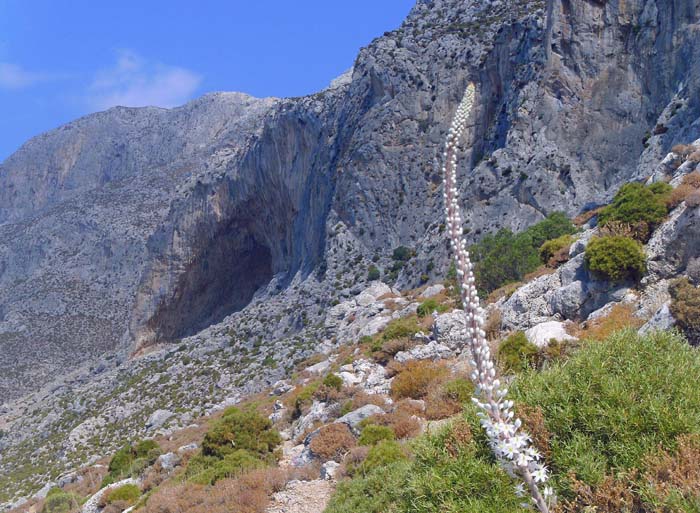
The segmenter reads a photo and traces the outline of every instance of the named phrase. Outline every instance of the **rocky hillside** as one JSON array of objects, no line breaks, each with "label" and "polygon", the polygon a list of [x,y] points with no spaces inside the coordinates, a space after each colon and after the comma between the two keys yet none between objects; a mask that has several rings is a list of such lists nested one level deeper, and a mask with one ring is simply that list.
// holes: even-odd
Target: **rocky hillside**
[{"label": "rocky hillside", "polygon": [[[307,311],[307,322],[317,322],[328,304],[358,291],[373,260],[389,274],[391,250],[403,244],[418,255],[395,276],[400,288],[444,273],[445,254],[440,231],[439,157],[447,123],[468,78],[477,81],[479,95],[462,195],[470,213],[464,228],[476,237],[503,225],[518,229],[559,208],[571,214],[604,201],[621,182],[651,173],[652,167],[674,144],[695,139],[699,131],[697,5],[693,0],[673,1],[672,8],[652,1],[614,2],[479,2],[442,0],[419,1],[403,25],[361,50],[351,74],[329,89],[306,98],[259,100],[237,94],[213,94],[175,110],[117,108],[89,116],[31,140],[0,166],[0,397],[13,398],[111,351],[126,355],[151,344],[176,341],[247,307],[256,293],[260,301],[288,291],[290,305],[312,295],[319,307],[283,314],[278,323],[295,332],[304,324],[299,312]],[[265,336],[278,337],[278,326]]]},{"label": "rocky hillside", "polygon": [[[463,231],[475,241],[503,226],[518,232],[556,210],[574,216],[608,202],[624,182],[650,177],[669,179],[692,172],[690,154],[667,152],[700,137],[700,7],[695,0],[512,1],[419,0],[402,26],[377,39],[359,54],[351,72],[317,95],[288,99],[257,99],[235,93],[214,93],[175,110],[116,108],[84,118],[31,140],[0,165],[0,432],[1,500],[31,493],[66,470],[97,459],[131,438],[184,426],[282,378],[308,356],[375,333],[412,303],[396,293],[445,278],[447,267],[439,170],[446,128],[468,81],[477,83],[477,105],[464,154],[460,195],[467,214]],[[505,327],[525,330],[545,321],[582,320],[612,301],[629,298],[630,286],[609,287],[588,279],[580,250],[567,264],[501,300]],[[672,226],[656,232],[646,246],[653,284],[685,272],[697,249],[693,209],[675,211]],[[398,298],[389,305],[369,287],[380,276]],[[649,316],[669,298],[663,290],[648,308]]]}]

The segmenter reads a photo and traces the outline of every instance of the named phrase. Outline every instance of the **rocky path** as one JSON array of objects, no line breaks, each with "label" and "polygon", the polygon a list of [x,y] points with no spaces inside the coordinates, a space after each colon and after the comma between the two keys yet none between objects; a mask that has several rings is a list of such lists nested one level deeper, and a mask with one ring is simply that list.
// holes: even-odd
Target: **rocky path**
[{"label": "rocky path", "polygon": [[291,481],[283,491],[277,493],[273,496],[272,505],[267,509],[266,513],[323,513],[333,491],[333,484],[329,481],[319,479],[311,481]]}]

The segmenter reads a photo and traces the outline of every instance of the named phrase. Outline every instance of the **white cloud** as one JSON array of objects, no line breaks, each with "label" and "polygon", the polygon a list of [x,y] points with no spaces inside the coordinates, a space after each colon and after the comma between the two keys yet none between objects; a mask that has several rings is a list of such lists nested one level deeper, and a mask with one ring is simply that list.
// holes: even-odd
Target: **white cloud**
[{"label": "white cloud", "polygon": [[50,79],[50,75],[28,71],[17,65],[7,62],[0,62],[0,88],[9,89],[22,89]]},{"label": "white cloud", "polygon": [[139,107],[144,106],[175,107],[189,100],[201,83],[202,77],[196,73],[184,68],[169,66],[160,63],[147,61],[135,53],[128,51],[120,51],[114,66],[97,74],[88,90],[88,102],[92,109],[102,110],[115,106]]}]

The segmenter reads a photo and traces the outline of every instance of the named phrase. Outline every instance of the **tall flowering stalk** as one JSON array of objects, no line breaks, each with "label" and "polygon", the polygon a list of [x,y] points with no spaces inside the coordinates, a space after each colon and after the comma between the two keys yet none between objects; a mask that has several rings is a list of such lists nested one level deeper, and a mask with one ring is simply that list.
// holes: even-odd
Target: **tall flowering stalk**
[{"label": "tall flowering stalk", "polygon": [[[466,331],[467,341],[472,357],[471,365],[474,369],[471,376],[476,386],[476,395],[472,400],[480,410],[478,414],[488,437],[491,448],[499,462],[510,475],[523,481],[515,488],[518,495],[524,496],[526,487],[536,507],[543,513],[549,513],[548,500],[553,499],[553,491],[547,484],[548,472],[541,460],[539,452],[530,445],[530,438],[521,428],[521,420],[514,417],[513,402],[506,399],[507,390],[498,378],[484,330],[485,312],[480,306],[471,262],[462,233],[462,225],[456,181],[458,142],[464,133],[467,121],[473,106],[475,94],[474,85],[470,83],[456,112],[447,139],[444,156],[445,162],[443,169],[445,186],[444,194],[448,232],[454,257],[463,306],[466,316]],[[538,483],[544,486],[541,492]]]}]

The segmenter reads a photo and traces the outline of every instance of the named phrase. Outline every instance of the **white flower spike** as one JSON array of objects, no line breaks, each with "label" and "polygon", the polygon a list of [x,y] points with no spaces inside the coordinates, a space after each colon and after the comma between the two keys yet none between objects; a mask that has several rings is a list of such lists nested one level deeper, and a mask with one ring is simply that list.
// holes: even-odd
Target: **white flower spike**
[{"label": "white flower spike", "polygon": [[547,471],[540,461],[540,455],[529,443],[530,438],[521,431],[521,421],[514,418],[513,402],[505,399],[507,391],[496,377],[495,367],[491,359],[490,349],[483,330],[484,320],[484,310],[480,307],[466,241],[462,237],[462,218],[458,202],[457,167],[458,142],[465,132],[468,119],[473,107],[476,87],[470,82],[458,107],[448,134],[444,156],[445,164],[443,168],[447,227],[460,286],[467,327],[465,331],[474,369],[472,379],[475,383],[478,396],[473,398],[473,402],[481,411],[479,417],[489,439],[490,446],[503,468],[511,475],[520,477],[524,483],[518,485],[516,493],[527,488],[533,501],[541,513],[549,513],[548,500],[554,500],[552,487],[546,486],[542,494],[537,483],[545,483],[548,479]]}]

